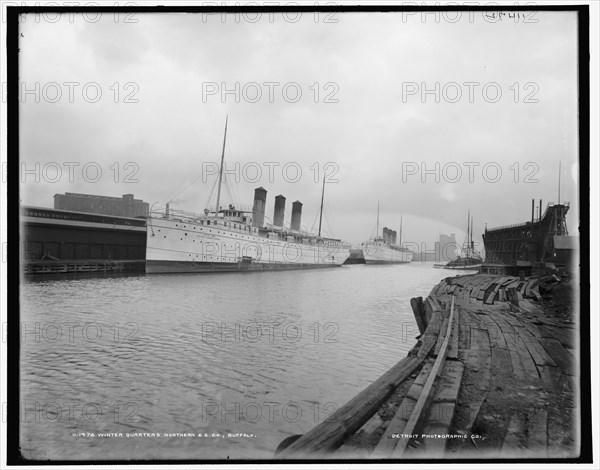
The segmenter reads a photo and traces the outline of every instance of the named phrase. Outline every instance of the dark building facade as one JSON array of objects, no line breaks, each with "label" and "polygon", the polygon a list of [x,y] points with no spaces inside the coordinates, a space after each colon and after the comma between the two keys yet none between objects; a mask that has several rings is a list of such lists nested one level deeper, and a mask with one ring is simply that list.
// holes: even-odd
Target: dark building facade
[{"label": "dark building facade", "polygon": [[135,199],[133,194],[125,194],[121,198],[117,197],[103,196],[67,192],[66,194],[54,194],[54,209],[90,213],[134,218],[147,216],[149,208],[149,204],[139,199]]},{"label": "dark building facade", "polygon": [[145,260],[146,240],[146,220],[139,218],[126,218],[102,215],[81,213],[34,207],[22,206],[20,215],[21,227],[21,259],[26,268],[41,262],[50,263],[84,262],[92,260],[119,261],[136,261],[143,265]]}]

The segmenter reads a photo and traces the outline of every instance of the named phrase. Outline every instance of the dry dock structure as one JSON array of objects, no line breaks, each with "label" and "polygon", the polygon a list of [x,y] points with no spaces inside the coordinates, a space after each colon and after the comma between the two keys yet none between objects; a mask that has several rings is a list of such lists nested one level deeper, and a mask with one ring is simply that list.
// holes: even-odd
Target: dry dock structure
[{"label": "dry dock structure", "polygon": [[538,276],[523,278],[476,274],[445,279],[435,286],[428,297],[410,299],[421,335],[416,345],[407,356],[327,419],[303,435],[291,437],[281,442],[275,457],[285,459],[326,458],[404,459],[501,458],[576,458],[579,454],[579,392],[578,333],[564,288],[570,282],[553,276]]}]

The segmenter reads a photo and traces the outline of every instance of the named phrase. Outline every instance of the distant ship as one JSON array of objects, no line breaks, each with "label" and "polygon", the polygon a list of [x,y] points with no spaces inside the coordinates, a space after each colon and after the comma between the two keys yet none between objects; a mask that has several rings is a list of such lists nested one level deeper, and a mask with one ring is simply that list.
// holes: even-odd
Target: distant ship
[{"label": "distant ship", "polygon": [[400,225],[400,234],[397,245],[397,232],[384,227],[380,238],[379,236],[379,204],[378,202],[377,219],[377,226],[375,238],[361,244],[366,264],[394,264],[411,263],[414,254],[413,252],[401,246],[402,234],[402,219]]},{"label": "distant ship", "polygon": [[265,225],[266,189],[256,187],[252,211],[242,210],[230,204],[225,208],[220,208],[220,200],[227,129],[226,121],[217,194],[216,211],[205,209],[203,215],[170,210],[168,203],[164,211],[150,213],[147,220],[146,273],[200,273],[299,269],[341,266],[349,256],[351,245],[338,239],[320,237],[324,195],[324,180],[321,198],[321,206],[318,235],[312,235],[301,230],[302,202],[293,202],[290,228],[284,228],[285,197],[280,195],[275,198],[273,225]]},{"label": "distant ship", "polygon": [[480,253],[476,252],[472,236],[473,228],[473,221],[469,210],[468,217],[467,235],[461,251],[462,253],[452,260],[445,264],[434,264],[435,269],[436,268],[463,270],[479,270],[483,264],[483,259]]}]

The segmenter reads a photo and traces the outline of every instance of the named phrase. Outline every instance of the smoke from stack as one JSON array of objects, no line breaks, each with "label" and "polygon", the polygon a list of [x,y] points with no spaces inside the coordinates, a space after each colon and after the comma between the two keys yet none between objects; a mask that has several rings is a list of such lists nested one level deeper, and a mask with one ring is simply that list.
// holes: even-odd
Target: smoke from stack
[{"label": "smoke from stack", "polygon": [[253,226],[258,227],[264,227],[264,221],[265,213],[266,199],[267,191],[263,187],[255,188],[255,193],[252,214],[253,212]]},{"label": "smoke from stack", "polygon": [[300,231],[301,223],[302,207],[302,203],[299,201],[295,201],[292,205],[291,230],[292,229],[293,230]]},{"label": "smoke from stack", "polygon": [[283,195],[279,195],[275,197],[275,205],[274,210],[273,225],[279,227],[283,227],[284,222],[284,218],[285,206],[286,199]]}]

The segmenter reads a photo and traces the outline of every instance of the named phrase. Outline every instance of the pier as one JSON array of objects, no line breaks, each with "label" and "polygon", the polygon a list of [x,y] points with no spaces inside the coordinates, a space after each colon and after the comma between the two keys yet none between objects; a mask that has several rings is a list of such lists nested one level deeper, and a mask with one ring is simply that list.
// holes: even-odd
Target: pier
[{"label": "pier", "polygon": [[578,433],[579,395],[578,333],[571,308],[572,280],[551,275],[521,277],[475,274],[447,278],[434,287],[428,297],[410,299],[420,334],[417,343],[407,356],[328,418],[301,436],[292,436],[283,441],[275,452],[276,458],[381,459],[575,458],[579,455],[580,437]]}]

